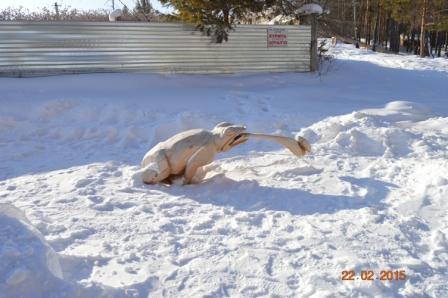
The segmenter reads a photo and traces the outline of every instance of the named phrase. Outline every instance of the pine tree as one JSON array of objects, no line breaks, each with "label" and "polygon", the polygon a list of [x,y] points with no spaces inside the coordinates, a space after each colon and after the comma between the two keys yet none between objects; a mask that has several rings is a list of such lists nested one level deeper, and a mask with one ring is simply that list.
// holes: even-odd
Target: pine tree
[{"label": "pine tree", "polygon": [[213,36],[216,42],[220,43],[228,40],[228,35],[230,30],[233,29],[235,22],[239,19],[244,17],[247,13],[251,12],[255,13],[260,12],[268,5],[272,4],[275,1],[249,0],[216,0],[212,1],[208,0],[160,0],[162,4],[173,6],[178,12],[178,18],[182,21],[194,24],[199,29],[209,35]]}]

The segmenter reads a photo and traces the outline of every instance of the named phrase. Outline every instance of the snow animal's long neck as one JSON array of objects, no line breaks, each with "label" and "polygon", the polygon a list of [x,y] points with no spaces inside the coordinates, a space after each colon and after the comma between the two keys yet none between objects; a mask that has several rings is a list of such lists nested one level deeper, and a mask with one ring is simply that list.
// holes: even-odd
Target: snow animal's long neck
[{"label": "snow animal's long neck", "polygon": [[291,138],[282,136],[257,133],[245,133],[247,136],[263,140],[271,141],[276,142],[282,145],[287,148],[294,154],[297,156],[302,156],[305,154],[304,150],[300,147],[298,141],[295,140]]}]

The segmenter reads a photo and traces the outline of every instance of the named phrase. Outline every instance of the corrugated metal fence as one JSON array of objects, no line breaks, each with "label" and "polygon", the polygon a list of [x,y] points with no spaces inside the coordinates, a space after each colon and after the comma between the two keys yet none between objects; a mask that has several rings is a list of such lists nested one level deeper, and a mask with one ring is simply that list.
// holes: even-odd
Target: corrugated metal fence
[{"label": "corrugated metal fence", "polygon": [[289,71],[310,71],[310,52],[311,30],[309,26],[274,26],[287,32],[287,46],[267,47],[267,30],[272,26],[262,25],[238,25],[235,31],[230,33],[229,41],[221,44],[212,43],[209,37],[187,25],[168,23],[135,23],[121,22],[111,23],[89,22],[0,22],[0,76],[26,76],[66,73],[133,71],[171,72],[188,73],[274,72]]}]

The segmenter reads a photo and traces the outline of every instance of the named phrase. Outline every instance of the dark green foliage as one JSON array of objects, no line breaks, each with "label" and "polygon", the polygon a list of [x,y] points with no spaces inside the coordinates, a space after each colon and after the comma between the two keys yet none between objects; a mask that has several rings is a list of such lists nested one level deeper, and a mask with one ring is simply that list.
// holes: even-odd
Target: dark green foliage
[{"label": "dark green foliage", "polygon": [[213,36],[215,41],[219,43],[227,41],[229,31],[232,30],[236,20],[243,19],[247,13],[257,13],[262,11],[274,3],[274,1],[264,0],[217,0],[213,1],[207,0],[161,0],[161,4],[169,5],[175,8],[178,13],[177,17],[182,21],[194,24],[199,29],[208,35]]}]

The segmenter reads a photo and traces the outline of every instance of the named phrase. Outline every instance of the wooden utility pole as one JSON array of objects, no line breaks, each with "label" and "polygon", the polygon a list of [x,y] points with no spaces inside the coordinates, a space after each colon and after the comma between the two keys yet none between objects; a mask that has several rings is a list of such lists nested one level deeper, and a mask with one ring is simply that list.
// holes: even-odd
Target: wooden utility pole
[{"label": "wooden utility pole", "polygon": [[425,57],[425,24],[427,5],[427,0],[423,0],[422,13],[421,17],[420,44],[420,57]]}]

